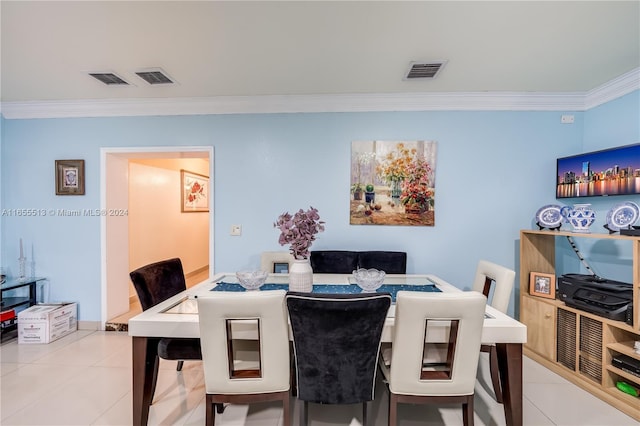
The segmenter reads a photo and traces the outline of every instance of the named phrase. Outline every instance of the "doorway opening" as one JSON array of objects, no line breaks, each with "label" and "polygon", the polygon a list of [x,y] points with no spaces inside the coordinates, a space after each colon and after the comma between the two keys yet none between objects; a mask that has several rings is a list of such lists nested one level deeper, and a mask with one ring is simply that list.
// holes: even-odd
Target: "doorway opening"
[{"label": "doorway opening", "polygon": [[[172,257],[181,257],[188,286],[208,279],[214,271],[213,234],[213,147],[159,147],[101,148],[101,210],[108,212],[127,212],[119,215],[105,215],[101,217],[101,329],[114,318],[127,318],[135,313],[137,298],[129,277],[130,271],[146,264]],[[208,212],[183,212],[181,208],[181,169],[211,178],[207,196]]]}]

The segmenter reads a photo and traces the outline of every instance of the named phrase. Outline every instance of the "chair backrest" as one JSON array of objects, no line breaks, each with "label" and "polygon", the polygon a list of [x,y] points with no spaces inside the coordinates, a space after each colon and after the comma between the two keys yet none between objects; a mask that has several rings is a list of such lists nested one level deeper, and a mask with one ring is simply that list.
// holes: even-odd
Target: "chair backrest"
[{"label": "chair backrest", "polygon": [[[210,394],[232,394],[277,392],[289,390],[290,385],[289,332],[286,309],[284,304],[285,290],[280,290],[267,291],[237,292],[217,292],[198,296],[198,305],[200,336],[206,392]],[[243,358],[235,358],[233,331],[234,327],[245,328],[255,327],[257,322],[258,342],[255,358],[258,362],[257,368],[250,370],[241,370]]]},{"label": "chair backrest", "polygon": [[293,336],[298,392],[299,399],[310,402],[333,404],[347,404],[362,403],[374,399],[376,372],[381,336],[388,309],[391,303],[391,297],[388,293],[339,295],[333,294],[313,294],[288,292],[286,300]]},{"label": "chair backrest", "polygon": [[314,273],[327,273],[350,274],[357,268],[358,262],[358,252],[353,251],[331,250],[322,250],[318,251],[310,251],[310,262]]},{"label": "chair backrest", "polygon": [[363,251],[359,253],[358,260],[358,267],[367,269],[372,268],[385,271],[388,274],[406,274],[406,266],[407,256],[406,252],[386,251]]},{"label": "chair backrest", "polygon": [[[448,395],[470,395],[474,392],[486,302],[486,297],[477,292],[429,293],[406,291],[398,291],[396,299],[396,305],[389,387],[392,393],[425,396]],[[423,360],[430,344],[440,344],[447,343],[447,356],[443,363],[435,365],[424,365]]]},{"label": "chair backrest", "polygon": [[169,298],[182,291],[186,290],[186,284],[182,264],[180,258],[173,258],[146,265],[129,273],[143,310],[145,310]]},{"label": "chair backrest", "polygon": [[277,267],[286,264],[287,268],[286,272],[289,273],[291,265],[294,259],[290,252],[284,251],[266,251],[261,253],[261,270],[271,273],[276,273],[280,272]]},{"label": "chair backrest", "polygon": [[[489,305],[503,313],[507,312],[514,285],[515,275],[515,271],[494,263],[484,260],[479,260],[472,289],[485,295],[489,299]],[[491,283],[495,283],[492,296],[490,299]]]}]

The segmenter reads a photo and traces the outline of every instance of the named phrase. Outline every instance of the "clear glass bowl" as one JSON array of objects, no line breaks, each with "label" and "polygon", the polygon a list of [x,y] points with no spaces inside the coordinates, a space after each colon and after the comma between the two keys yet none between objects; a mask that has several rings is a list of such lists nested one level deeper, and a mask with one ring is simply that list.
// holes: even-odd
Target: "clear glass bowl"
[{"label": "clear glass bowl", "polygon": [[254,271],[241,271],[236,273],[236,276],[241,286],[247,290],[258,290],[265,282],[268,275],[267,271],[258,270]]},{"label": "clear glass bowl", "polygon": [[360,268],[352,272],[358,286],[362,288],[364,292],[375,292],[383,283],[386,273],[382,271],[375,269],[368,269]]}]

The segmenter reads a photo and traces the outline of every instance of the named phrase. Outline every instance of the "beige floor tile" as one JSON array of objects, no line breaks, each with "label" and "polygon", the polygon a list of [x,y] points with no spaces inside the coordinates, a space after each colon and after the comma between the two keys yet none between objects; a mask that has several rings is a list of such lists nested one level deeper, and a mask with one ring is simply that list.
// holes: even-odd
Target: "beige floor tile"
[{"label": "beige floor tile", "polygon": [[[123,426],[131,424],[132,409],[131,392],[131,338],[125,333],[80,331],[48,345],[19,345],[13,341],[0,346],[1,377],[0,422],[3,426],[28,424],[35,425],[100,425]],[[523,409],[525,426],[627,426],[639,423],[526,357],[523,361],[524,394]],[[204,383],[201,361],[186,362],[182,372],[176,372],[176,362],[161,360],[155,399],[150,411],[149,425],[203,425],[205,412]],[[229,406],[216,422],[216,426],[282,426],[282,409],[279,403]],[[477,426],[500,426],[505,424],[503,406],[495,402],[489,376],[486,354],[482,354],[479,366],[474,418]],[[455,406],[407,405],[400,406],[399,426],[436,425],[462,425],[461,407]],[[361,405],[343,406],[322,406],[313,404],[310,408],[310,426],[361,426]],[[387,426],[388,396],[385,384],[379,381],[371,413],[376,426]],[[299,425],[299,403],[291,398],[293,426]]]}]

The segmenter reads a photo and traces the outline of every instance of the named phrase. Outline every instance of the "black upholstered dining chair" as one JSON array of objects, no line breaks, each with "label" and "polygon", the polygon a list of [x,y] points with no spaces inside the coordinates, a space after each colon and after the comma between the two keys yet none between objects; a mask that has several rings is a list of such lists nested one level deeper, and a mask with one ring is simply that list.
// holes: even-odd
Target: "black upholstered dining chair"
[{"label": "black upholstered dining chair", "polygon": [[374,399],[377,365],[381,336],[388,309],[391,304],[391,296],[387,293],[365,294],[316,294],[288,292],[286,298],[286,302],[293,334],[293,342],[295,362],[295,380],[297,384],[297,396],[303,403],[300,420],[300,426],[307,426],[308,403],[337,404],[363,404],[363,425],[367,426],[369,403]]},{"label": "black upholstered dining chair", "polygon": [[[146,310],[187,289],[182,264],[180,258],[172,258],[143,266],[131,272],[130,277],[137,293],[142,309]],[[155,361],[151,397],[152,402],[155,389],[159,364],[159,358],[178,361],[177,370],[181,371],[184,360],[202,360],[200,340],[196,338],[161,338],[158,345],[158,356]]]},{"label": "black upholstered dining chair", "polygon": [[392,251],[364,251],[359,252],[358,261],[358,267],[368,269],[373,268],[384,271],[388,274],[406,274],[406,266],[407,256],[406,252]]},{"label": "black upholstered dining chair", "polygon": [[310,251],[310,262],[314,273],[325,273],[346,274],[350,274],[358,267],[358,252],[342,250],[319,250],[319,251]]}]

